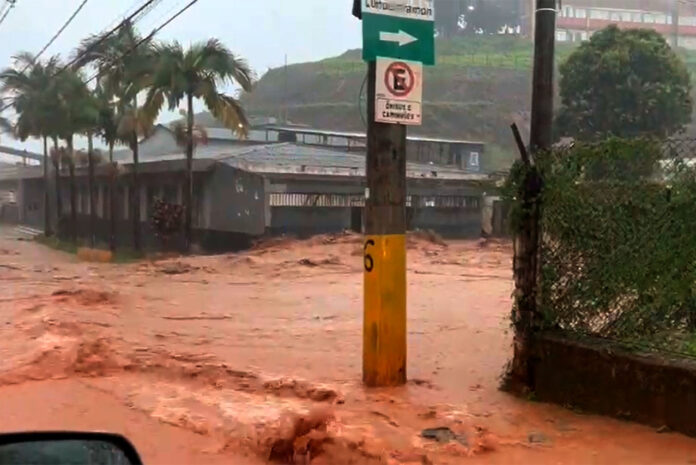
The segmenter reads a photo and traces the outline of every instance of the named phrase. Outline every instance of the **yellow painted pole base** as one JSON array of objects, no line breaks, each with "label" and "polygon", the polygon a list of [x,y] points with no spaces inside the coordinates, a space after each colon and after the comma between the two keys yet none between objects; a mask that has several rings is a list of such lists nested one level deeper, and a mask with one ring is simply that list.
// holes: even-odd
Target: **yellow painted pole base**
[{"label": "yellow painted pole base", "polygon": [[364,250],[364,317],[363,340],[363,382],[369,387],[399,386],[406,383],[407,338],[406,319],[406,244],[405,235],[373,235],[365,237]]}]

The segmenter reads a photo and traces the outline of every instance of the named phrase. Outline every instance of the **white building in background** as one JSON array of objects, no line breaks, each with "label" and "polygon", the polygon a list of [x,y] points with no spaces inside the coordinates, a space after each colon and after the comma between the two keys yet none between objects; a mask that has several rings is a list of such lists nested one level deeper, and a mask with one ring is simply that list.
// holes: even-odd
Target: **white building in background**
[{"label": "white building in background", "polygon": [[562,42],[576,42],[588,40],[594,32],[613,24],[621,28],[643,28],[656,30],[665,36],[671,44],[690,49],[696,49],[696,4],[689,2],[684,2],[680,0],[572,0],[560,2],[560,12],[557,22],[557,41]]},{"label": "white building in background", "polygon": [[[558,42],[578,42],[586,40],[596,31],[613,24],[621,28],[646,28],[656,30],[665,36],[671,44],[690,49],[696,49],[696,2],[688,0],[558,0],[557,38]],[[533,39],[534,25],[534,5],[536,0],[520,0],[521,32],[525,36]]]}]

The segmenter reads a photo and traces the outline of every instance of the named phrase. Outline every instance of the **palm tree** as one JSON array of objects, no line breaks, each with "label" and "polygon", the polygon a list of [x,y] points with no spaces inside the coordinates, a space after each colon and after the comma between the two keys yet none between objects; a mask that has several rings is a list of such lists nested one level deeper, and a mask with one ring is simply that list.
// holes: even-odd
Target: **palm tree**
[{"label": "palm tree", "polygon": [[[55,76],[59,105],[57,114],[61,115],[59,119],[58,128],[60,136],[67,144],[67,158],[70,180],[70,196],[72,232],[72,240],[77,243],[77,231],[78,227],[77,220],[75,172],[75,164],[76,154],[74,148],[74,134],[85,133],[91,134],[98,121],[98,110],[94,98],[91,94],[80,72],[70,69]],[[90,190],[93,191],[93,179],[90,183]],[[90,198],[93,198],[93,192],[90,192]],[[91,161],[91,149],[89,158]],[[89,205],[93,205],[93,199]],[[94,232],[90,231],[90,235]]]},{"label": "palm tree", "polygon": [[112,36],[95,35],[85,39],[73,54],[80,58],[74,66],[79,67],[89,64],[95,64],[100,76],[99,87],[109,100],[117,101],[116,136],[130,147],[133,153],[131,209],[133,225],[133,246],[137,253],[141,250],[139,186],[139,160],[138,147],[139,137],[148,134],[151,127],[138,108],[137,96],[145,87],[151,66],[152,58],[151,43],[142,39],[131,23],[126,23]]},{"label": "palm tree", "polygon": [[206,42],[195,44],[185,51],[179,42],[155,45],[154,50],[156,62],[149,85],[144,111],[153,124],[166,101],[170,110],[176,109],[184,98],[186,101],[186,148],[187,184],[185,192],[185,230],[186,250],[190,250],[192,239],[193,175],[192,169],[195,138],[194,133],[195,123],[193,109],[193,98],[201,98],[211,113],[227,127],[243,136],[247,133],[248,123],[242,107],[235,98],[220,92],[220,88],[228,84],[238,84],[247,92],[252,90],[253,75],[246,61],[236,56],[219,41],[214,38]]},{"label": "palm tree", "polygon": [[[52,234],[50,206],[48,187],[48,165],[49,157],[47,140],[57,136],[55,124],[57,112],[58,100],[55,86],[52,79],[58,70],[59,62],[57,57],[50,58],[45,63],[37,62],[31,54],[25,52],[13,57],[13,66],[6,69],[0,73],[1,93],[9,98],[11,105],[18,116],[17,121],[12,129],[15,136],[23,141],[30,137],[38,137],[43,139],[44,153],[44,231],[47,236]],[[58,217],[60,221],[61,208],[59,182],[56,182],[56,196],[58,208]],[[2,117],[2,127],[7,129],[8,121]],[[58,180],[59,173],[55,172]]]},{"label": "palm tree", "polygon": [[108,191],[110,232],[109,235],[109,247],[112,252],[116,250],[116,191],[117,169],[113,159],[114,145],[120,141],[118,134],[118,116],[109,95],[105,92],[102,86],[98,85],[95,94],[97,104],[99,111],[99,120],[97,128],[97,133],[108,146],[109,174],[109,187]]}]

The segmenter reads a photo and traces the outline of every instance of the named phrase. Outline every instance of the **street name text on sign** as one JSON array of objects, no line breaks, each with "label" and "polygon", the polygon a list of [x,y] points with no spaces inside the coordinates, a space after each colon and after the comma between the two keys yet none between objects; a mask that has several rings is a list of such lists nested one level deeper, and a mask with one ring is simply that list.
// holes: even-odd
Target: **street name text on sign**
[{"label": "street name text on sign", "polygon": [[422,125],[422,96],[423,68],[421,63],[416,62],[377,57],[376,63],[375,122],[408,125]]},{"label": "street name text on sign", "polygon": [[363,60],[372,61],[379,57],[387,57],[420,62],[427,65],[435,65],[434,12],[433,0],[362,0],[363,41]]}]

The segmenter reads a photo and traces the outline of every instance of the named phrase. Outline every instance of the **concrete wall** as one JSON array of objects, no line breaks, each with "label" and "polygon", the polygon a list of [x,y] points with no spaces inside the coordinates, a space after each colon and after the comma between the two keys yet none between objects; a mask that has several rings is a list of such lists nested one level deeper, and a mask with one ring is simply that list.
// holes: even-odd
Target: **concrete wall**
[{"label": "concrete wall", "polygon": [[202,229],[217,231],[234,232],[252,235],[262,235],[265,230],[265,202],[264,177],[233,168],[223,164],[218,164],[206,178],[203,189],[203,210],[202,221],[200,225]]},{"label": "concrete wall", "polygon": [[[602,414],[647,424],[696,437],[696,361],[690,358],[650,353],[639,353],[603,339],[584,338],[580,339],[561,333],[543,333],[535,336],[534,356],[530,360],[534,386],[530,387],[537,400],[547,401],[578,408],[585,412]],[[514,390],[519,387],[511,385],[509,389]]]}]

